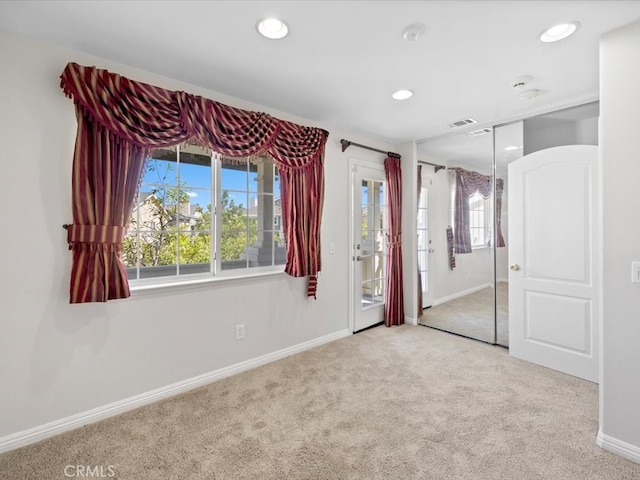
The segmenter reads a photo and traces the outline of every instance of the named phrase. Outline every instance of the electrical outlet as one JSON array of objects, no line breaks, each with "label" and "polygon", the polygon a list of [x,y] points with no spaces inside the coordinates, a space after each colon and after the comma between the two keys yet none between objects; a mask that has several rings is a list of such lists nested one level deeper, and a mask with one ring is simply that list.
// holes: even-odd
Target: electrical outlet
[{"label": "electrical outlet", "polygon": [[243,324],[238,324],[240,325],[236,325],[236,340],[240,340],[245,338],[245,325]]}]

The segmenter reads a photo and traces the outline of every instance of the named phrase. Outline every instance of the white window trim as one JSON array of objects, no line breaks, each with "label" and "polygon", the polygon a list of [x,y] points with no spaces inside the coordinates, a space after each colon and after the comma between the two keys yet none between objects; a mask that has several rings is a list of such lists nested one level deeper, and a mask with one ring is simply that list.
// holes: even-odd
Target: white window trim
[{"label": "white window trim", "polygon": [[[134,285],[130,280],[130,290],[133,296],[164,293],[170,291],[178,291],[207,288],[216,285],[228,285],[251,284],[258,283],[262,281],[272,281],[274,277],[281,277],[285,275],[284,266],[280,266],[277,270],[271,267],[257,267],[265,269],[261,271],[257,271],[245,272],[231,276],[204,274],[199,274],[187,275],[180,277],[160,277],[149,279],[136,280]],[[168,278],[172,279],[167,282]]]}]

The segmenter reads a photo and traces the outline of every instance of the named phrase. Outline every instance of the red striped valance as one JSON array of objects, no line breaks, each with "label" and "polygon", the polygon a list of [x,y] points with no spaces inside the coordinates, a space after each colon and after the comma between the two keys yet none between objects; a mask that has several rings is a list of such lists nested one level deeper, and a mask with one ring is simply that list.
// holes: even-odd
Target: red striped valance
[{"label": "red striped valance", "polygon": [[131,80],[103,69],[81,66],[75,63],[68,63],[61,76],[61,87],[67,96],[71,97],[81,111],[118,137],[142,148],[154,148],[176,145],[188,139],[196,141],[224,155],[231,157],[247,157],[265,150],[278,162],[280,168],[302,168],[317,160],[323,153],[328,133],[322,129],[303,126],[275,118],[266,113],[244,110],[180,91],[173,91]]}]

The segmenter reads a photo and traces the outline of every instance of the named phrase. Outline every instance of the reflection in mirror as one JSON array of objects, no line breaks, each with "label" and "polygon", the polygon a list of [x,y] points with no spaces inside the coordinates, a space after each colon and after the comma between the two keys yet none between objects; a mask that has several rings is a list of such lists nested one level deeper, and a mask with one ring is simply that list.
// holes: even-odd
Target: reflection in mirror
[{"label": "reflection in mirror", "polygon": [[[419,144],[419,160],[446,165],[447,170],[434,176],[430,194],[429,233],[432,247],[429,251],[431,268],[430,281],[434,295],[432,307],[425,310],[420,319],[421,324],[491,343],[508,344],[507,282],[496,282],[495,262],[502,264],[506,258],[506,165],[494,182],[494,141],[492,129],[482,129],[483,134],[466,134],[444,137]],[[418,249],[425,241],[419,238]]]}]

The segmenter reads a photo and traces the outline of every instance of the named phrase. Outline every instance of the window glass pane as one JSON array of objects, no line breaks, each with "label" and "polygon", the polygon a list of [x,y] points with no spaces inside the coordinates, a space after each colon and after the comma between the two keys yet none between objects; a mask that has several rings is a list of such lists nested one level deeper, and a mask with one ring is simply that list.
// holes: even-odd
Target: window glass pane
[{"label": "window glass pane", "polygon": [[246,252],[247,246],[247,233],[246,229],[233,230],[233,229],[222,230],[221,239],[221,246],[220,250],[221,256],[221,266],[223,270],[242,268],[247,268],[247,262]]},{"label": "window glass pane", "polygon": [[373,294],[374,288],[371,282],[363,282],[362,287],[362,298],[361,302],[362,304],[362,308],[365,308],[373,304]]},{"label": "window glass pane", "polygon": [[204,271],[211,271],[211,226],[212,182],[211,152],[196,145],[184,144],[177,147],[163,148],[154,150],[147,161],[142,177],[137,203],[132,213],[124,241],[126,254],[124,258],[130,278],[143,278],[192,273],[178,270],[178,264],[202,262]]},{"label": "window glass pane", "polygon": [[280,176],[278,170],[276,166],[274,166],[274,186],[273,188],[274,198],[279,199],[280,197]]},{"label": "window glass pane", "polygon": [[373,267],[373,271],[372,278],[379,279],[384,277],[385,265],[385,254],[379,253],[372,256]]},{"label": "window glass pane", "polygon": [[145,171],[143,172],[142,183],[148,185],[167,185],[174,186],[178,184],[177,175],[177,153],[175,149],[157,149],[152,152],[151,156],[147,161]]},{"label": "window glass pane", "polygon": [[377,204],[380,205],[386,205],[385,191],[384,190],[385,186],[384,183],[376,182],[375,181],[375,185],[377,193]]},{"label": "window glass pane", "polygon": [[378,279],[372,282],[373,294],[373,304],[379,304],[384,303],[383,293],[384,291],[384,285],[385,279]]},{"label": "window glass pane", "polygon": [[370,203],[369,200],[368,196],[369,186],[371,182],[365,179],[362,180],[361,191],[361,204],[364,205]]},{"label": "window glass pane", "polygon": [[363,250],[370,249],[369,247],[365,248],[365,245],[369,245],[371,237],[369,230],[369,210],[366,204],[363,203],[361,211],[361,234],[362,246]]},{"label": "window glass pane", "polygon": [[[188,264],[195,264],[202,263],[206,264],[205,271],[209,271],[209,266],[211,259],[211,250],[210,246],[211,236],[209,232],[202,232],[195,231],[187,233],[181,233],[179,237],[179,256],[181,265]],[[182,268],[180,273],[186,273]]]},{"label": "window glass pane", "polygon": [[242,163],[235,161],[222,160],[221,179],[222,190],[237,191],[246,192],[247,190],[249,177],[248,175],[246,162]]},{"label": "window glass pane", "polygon": [[261,157],[242,162],[223,161],[221,176],[222,191],[221,202],[221,243],[220,248],[223,269],[262,267],[285,263],[285,253],[281,203],[279,191],[280,183],[272,160],[266,157]]},{"label": "window glass pane", "polygon": [[189,143],[185,143],[180,146],[180,150],[179,160],[180,164],[179,173],[179,179],[181,184],[191,187],[195,187],[211,189],[211,177],[212,179],[211,160],[212,152],[207,148],[197,145]]}]

